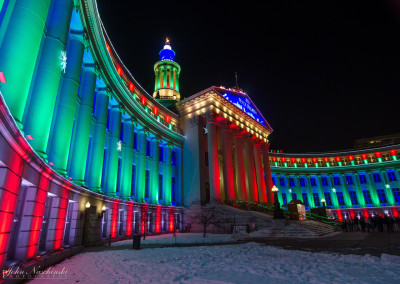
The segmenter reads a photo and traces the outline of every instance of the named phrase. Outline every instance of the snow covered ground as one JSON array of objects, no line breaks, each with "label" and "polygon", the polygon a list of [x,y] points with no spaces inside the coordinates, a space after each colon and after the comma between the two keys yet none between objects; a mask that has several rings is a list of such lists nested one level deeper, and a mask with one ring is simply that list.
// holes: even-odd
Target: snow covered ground
[{"label": "snow covered ground", "polygon": [[[57,283],[170,283],[174,282],[183,283],[319,283],[400,283],[400,256],[383,255],[379,258],[368,255],[364,256],[352,255],[342,255],[326,253],[315,253],[277,248],[256,243],[246,243],[248,244],[187,247],[149,248],[137,251],[125,249],[83,253],[75,256],[52,268],[61,270],[64,266],[67,270],[68,280],[57,280]],[[169,236],[150,237],[144,242],[156,244],[160,244],[171,241]],[[188,236],[187,242],[194,242],[195,238],[200,239],[201,235],[194,235],[184,234]],[[220,236],[211,236],[210,240],[224,239]],[[44,283],[43,279],[33,280],[33,283]],[[185,236],[178,235],[178,240],[184,241]],[[46,284],[54,281],[46,279]],[[122,242],[113,245],[119,246]]]},{"label": "snow covered ground", "polygon": [[[168,234],[153,236],[147,236],[145,240],[141,239],[141,244],[161,245],[170,244],[185,244],[202,243],[206,244],[213,243],[230,242],[235,240],[232,235],[226,234],[207,234],[205,239],[202,234],[198,233],[187,233],[181,234],[177,233],[176,236],[176,243],[175,238],[173,234]],[[114,246],[119,246],[123,245],[132,244],[132,240],[126,240],[118,242],[111,244]]]}]

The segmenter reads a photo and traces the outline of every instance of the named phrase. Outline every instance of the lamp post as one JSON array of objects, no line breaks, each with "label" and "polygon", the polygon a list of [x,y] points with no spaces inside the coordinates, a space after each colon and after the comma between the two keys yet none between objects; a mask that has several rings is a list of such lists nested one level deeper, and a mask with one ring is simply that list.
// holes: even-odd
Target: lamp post
[{"label": "lamp post", "polygon": [[84,238],[85,237],[86,225],[87,213],[88,209],[92,206],[91,205],[89,201],[85,204],[84,220],[83,224],[82,239],[82,246],[84,246]]},{"label": "lamp post", "polygon": [[325,207],[325,199],[321,199],[322,207]]},{"label": "lamp post", "polygon": [[274,185],[272,189],[272,191],[274,195],[274,213],[273,218],[276,219],[285,219],[285,217],[281,208],[280,209],[280,204],[278,200],[278,194],[277,196],[278,190],[278,188]]}]

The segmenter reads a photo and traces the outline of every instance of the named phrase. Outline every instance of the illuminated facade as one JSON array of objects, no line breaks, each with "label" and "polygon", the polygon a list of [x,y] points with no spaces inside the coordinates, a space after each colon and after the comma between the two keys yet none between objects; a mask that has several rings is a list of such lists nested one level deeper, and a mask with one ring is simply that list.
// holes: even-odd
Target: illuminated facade
[{"label": "illuminated facade", "polygon": [[323,206],[320,200],[325,199],[327,206],[331,207],[334,216],[340,219],[358,216],[382,215],[399,216],[400,206],[400,177],[399,173],[400,167],[400,145],[393,145],[383,147],[332,153],[310,154],[270,153],[270,160],[273,182],[279,189],[278,197],[281,204],[285,206],[293,199],[302,200],[307,209]]},{"label": "illuminated facade", "polygon": [[179,117],[159,103],[140,86],[125,67],[113,48],[101,23],[95,0],[41,0],[35,1],[9,0],[0,2],[0,69],[5,78],[1,87],[0,164],[0,269],[27,259],[38,258],[43,253],[55,251],[66,256],[79,250],[82,245],[94,245],[113,239],[128,237],[135,233],[164,233],[179,229],[182,223],[181,157],[184,138],[179,127]]},{"label": "illuminated facade", "polygon": [[[0,124],[0,270],[20,261],[40,261],[42,254],[56,252],[59,260],[80,251],[83,245],[94,245],[131,236],[135,233],[164,233],[183,228],[184,208],[190,208],[212,202],[227,203],[239,200],[270,204],[274,201],[271,189],[274,182],[280,189],[279,198],[284,205],[292,199],[302,199],[310,209],[319,205],[318,200],[324,197],[338,216],[352,216],[361,212],[365,215],[390,211],[392,215],[398,215],[399,195],[399,147],[392,147],[334,154],[310,155],[270,153],[268,138],[273,130],[246,93],[240,90],[221,87],[211,87],[181,101],[179,85],[180,68],[168,39],[159,55],[159,61],[154,65],[155,79],[154,94],[148,94],[133,77],[116,53],[101,22],[95,0],[0,0]],[[178,115],[167,108],[173,105],[178,111]]]}]

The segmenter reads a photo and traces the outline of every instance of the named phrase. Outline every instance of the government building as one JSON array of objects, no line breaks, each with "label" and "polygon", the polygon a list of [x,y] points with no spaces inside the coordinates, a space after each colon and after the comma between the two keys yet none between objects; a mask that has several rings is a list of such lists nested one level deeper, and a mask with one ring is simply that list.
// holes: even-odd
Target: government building
[{"label": "government building", "polygon": [[400,145],[396,144],[332,153],[302,154],[277,153],[269,150],[269,136],[273,130],[249,96],[238,88],[210,87],[196,94],[185,94],[186,99],[181,99],[179,80],[181,71],[170,42],[166,40],[154,66],[155,84],[152,94],[143,89],[126,67],[114,48],[101,21],[95,0],[6,0],[0,2],[0,270],[16,265],[35,263],[48,266],[81,251],[84,246],[94,246],[130,237],[134,234],[159,234],[184,230],[187,225],[186,210],[211,203],[230,204],[240,200],[268,206],[274,203],[273,184],[279,189],[277,196],[281,205],[285,208],[291,200],[301,200],[308,210],[320,206],[323,198],[337,219],[383,214],[398,216],[400,205]]}]

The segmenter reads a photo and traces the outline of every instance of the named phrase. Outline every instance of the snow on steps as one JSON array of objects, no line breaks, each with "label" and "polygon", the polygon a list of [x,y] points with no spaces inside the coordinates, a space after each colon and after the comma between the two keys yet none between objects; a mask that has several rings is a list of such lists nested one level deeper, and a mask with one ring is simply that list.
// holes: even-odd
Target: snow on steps
[{"label": "snow on steps", "polygon": [[[207,232],[214,233],[232,233],[232,225],[248,225],[251,232],[250,234],[244,234],[248,237],[316,237],[331,233],[334,231],[332,226],[323,223],[310,220],[304,221],[299,221],[277,220],[273,219],[271,215],[255,211],[248,211],[228,206],[222,206],[226,213],[225,222],[222,223],[215,226],[210,225],[207,229]],[[203,229],[201,225],[192,224],[192,228],[191,232],[202,232]],[[200,205],[196,207],[191,207],[187,213],[191,212],[192,213],[200,209]]]}]

